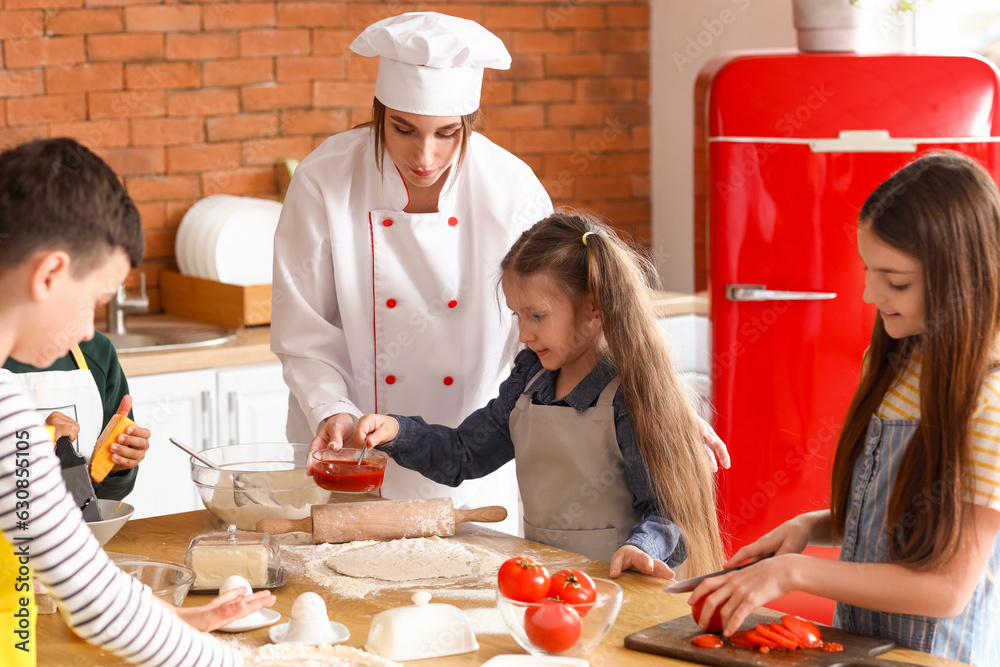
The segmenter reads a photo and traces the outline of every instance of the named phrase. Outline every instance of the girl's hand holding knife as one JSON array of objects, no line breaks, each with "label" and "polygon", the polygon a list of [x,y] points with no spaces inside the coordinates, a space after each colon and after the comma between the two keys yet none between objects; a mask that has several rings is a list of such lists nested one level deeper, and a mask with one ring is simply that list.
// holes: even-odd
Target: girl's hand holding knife
[{"label": "girl's hand holding knife", "polygon": [[[808,544],[829,541],[829,511],[821,511],[798,516],[782,524],[753,543],[738,550],[724,565],[728,571],[707,577],[697,585],[688,602],[693,605],[705,597],[699,625],[704,629],[716,611],[720,611],[723,624],[723,634],[728,636],[737,631],[744,620],[758,608],[790,592],[802,588],[794,580],[801,568],[797,567],[806,557],[800,554]],[[751,561],[741,566],[736,565],[746,560]]]}]

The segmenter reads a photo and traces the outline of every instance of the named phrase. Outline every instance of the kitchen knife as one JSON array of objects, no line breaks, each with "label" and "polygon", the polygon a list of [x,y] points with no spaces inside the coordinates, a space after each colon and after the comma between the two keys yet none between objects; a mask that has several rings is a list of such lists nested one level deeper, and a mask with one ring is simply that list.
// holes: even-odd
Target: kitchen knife
[{"label": "kitchen knife", "polygon": [[86,522],[101,521],[102,518],[87,467],[86,459],[77,453],[69,437],[64,436],[57,439],[55,452],[60,461],[62,475],[67,488],[73,498],[76,505],[81,509]]},{"label": "kitchen knife", "polygon": [[682,580],[674,583],[665,588],[664,591],[670,593],[681,593],[693,591],[701,582],[707,579],[743,569],[760,561],[753,562],[744,564],[733,568],[722,570],[699,576]]}]

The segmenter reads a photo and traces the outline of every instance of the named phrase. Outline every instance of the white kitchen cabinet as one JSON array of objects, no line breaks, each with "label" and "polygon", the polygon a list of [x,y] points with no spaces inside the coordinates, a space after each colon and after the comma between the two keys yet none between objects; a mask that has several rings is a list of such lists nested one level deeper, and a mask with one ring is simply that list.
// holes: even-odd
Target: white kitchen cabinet
[{"label": "white kitchen cabinet", "polygon": [[133,408],[136,424],[151,429],[150,448],[140,467],[135,488],[125,500],[136,507],[135,518],[202,509],[203,505],[190,477],[189,457],[167,440],[172,437],[198,451],[219,445],[244,442],[284,442],[288,390],[282,380],[280,363],[271,363],[129,377],[130,390],[134,401]]},{"label": "white kitchen cabinet", "polygon": [[673,359],[676,371],[695,408],[701,417],[711,423],[714,418],[714,411],[711,404],[710,348],[711,338],[711,325],[708,317],[694,313],[659,318],[658,323]]},{"label": "white kitchen cabinet", "polygon": [[129,387],[133,400],[133,412],[136,423],[151,430],[150,447],[140,465],[135,488],[125,499],[136,508],[133,519],[198,509],[202,506],[195,487],[190,479],[188,456],[169,442],[170,436],[197,450],[214,441],[212,412],[216,402],[216,370],[193,371],[143,376],[129,378]]},{"label": "white kitchen cabinet", "polygon": [[217,445],[263,442],[286,442],[285,427],[289,392],[283,380],[281,364],[277,363],[259,364],[221,369],[217,373],[218,416]]}]

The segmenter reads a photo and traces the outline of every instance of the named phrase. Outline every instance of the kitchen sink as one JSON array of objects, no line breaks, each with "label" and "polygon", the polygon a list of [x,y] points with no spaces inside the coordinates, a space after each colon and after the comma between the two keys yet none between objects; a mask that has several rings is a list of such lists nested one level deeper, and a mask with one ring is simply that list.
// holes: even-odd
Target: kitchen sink
[{"label": "kitchen sink", "polygon": [[109,338],[119,354],[186,349],[215,345],[223,343],[233,339],[237,333],[237,329],[166,316],[128,317],[125,333],[116,333],[102,332]]}]

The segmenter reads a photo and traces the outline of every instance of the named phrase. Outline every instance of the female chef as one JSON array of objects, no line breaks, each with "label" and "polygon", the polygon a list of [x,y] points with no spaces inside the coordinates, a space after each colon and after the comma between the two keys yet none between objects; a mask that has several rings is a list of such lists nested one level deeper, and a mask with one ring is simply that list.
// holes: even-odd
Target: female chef
[{"label": "female chef", "polygon": [[[473,130],[478,113],[484,68],[508,69],[511,58],[500,39],[475,22],[431,12],[417,12],[386,19],[369,26],[350,46],[359,55],[379,58],[372,124],[330,137],[298,165],[285,199],[275,238],[271,347],[281,361],[290,396],[287,435],[292,442],[311,442],[311,451],[340,443],[352,434],[356,418],[365,413],[421,414],[429,421],[453,426],[492,397],[508,371],[515,342],[510,315],[497,301],[496,272],[501,258],[521,232],[553,210],[549,196],[527,165]],[[449,489],[390,462],[382,492],[388,498],[453,497],[456,507],[500,504],[510,511],[504,529],[515,533],[520,522],[512,463],[486,477]]]}]

